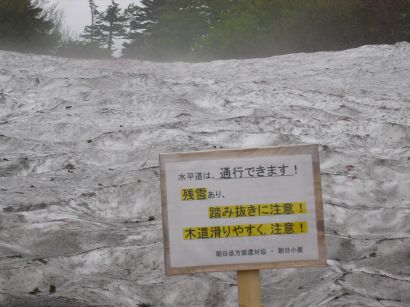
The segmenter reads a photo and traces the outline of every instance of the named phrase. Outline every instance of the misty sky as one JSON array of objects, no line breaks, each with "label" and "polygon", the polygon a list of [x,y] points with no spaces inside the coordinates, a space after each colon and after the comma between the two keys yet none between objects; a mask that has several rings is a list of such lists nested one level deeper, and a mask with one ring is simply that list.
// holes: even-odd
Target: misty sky
[{"label": "misty sky", "polygon": [[[90,23],[90,11],[89,7],[88,0],[49,0],[49,4],[58,3],[58,8],[64,12],[64,26],[70,30],[73,35],[77,35],[83,31],[84,27]],[[95,0],[95,1],[99,8],[101,10],[105,9],[110,2],[111,4],[111,0]],[[140,2],[137,0],[116,0],[117,3],[119,3],[121,8],[124,8],[128,6],[128,4],[133,2],[137,4]]]}]

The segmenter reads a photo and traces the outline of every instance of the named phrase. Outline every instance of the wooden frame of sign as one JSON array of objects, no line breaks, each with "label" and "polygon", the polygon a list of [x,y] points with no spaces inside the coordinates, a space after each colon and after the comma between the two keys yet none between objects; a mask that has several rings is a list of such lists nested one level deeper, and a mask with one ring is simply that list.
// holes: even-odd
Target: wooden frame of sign
[{"label": "wooden frame of sign", "polygon": [[[323,207],[318,148],[317,144],[274,147],[160,154],[160,170],[165,268],[167,275],[187,274],[201,272],[234,271],[322,266],[326,265]],[[223,208],[228,216],[211,216],[212,210],[217,211]],[[233,206],[242,210],[242,215],[234,214]],[[216,235],[215,228],[224,233]],[[274,207],[276,211],[268,211]]]}]

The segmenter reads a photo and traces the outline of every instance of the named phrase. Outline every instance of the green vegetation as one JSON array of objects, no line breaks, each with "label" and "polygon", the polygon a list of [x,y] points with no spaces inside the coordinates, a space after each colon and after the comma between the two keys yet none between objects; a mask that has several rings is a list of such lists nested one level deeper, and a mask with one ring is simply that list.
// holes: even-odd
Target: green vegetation
[{"label": "green vegetation", "polygon": [[146,19],[154,22],[149,23],[143,33],[136,37],[129,37],[133,41],[124,47],[124,55],[153,60],[192,60],[261,57],[293,52],[310,52],[322,50],[338,50],[355,47],[366,44],[374,44],[393,43],[410,39],[410,0],[346,0],[342,1],[328,0],[233,0],[229,1],[219,0],[189,0],[167,1],[150,0],[145,2],[146,15],[155,15],[155,18]]},{"label": "green vegetation", "polygon": [[44,1],[36,0],[37,1],[23,0],[0,0],[0,49],[20,51],[23,52],[27,51],[41,53],[47,52],[56,47],[61,38],[60,29],[61,19],[54,7],[43,9]]},{"label": "green vegetation", "polygon": [[45,0],[0,0],[0,48],[23,51],[40,52],[54,52],[58,55],[66,56],[104,58],[112,56],[115,40],[119,38],[127,39],[123,46],[122,57],[162,61],[185,60],[190,61],[235,58],[263,57],[293,52],[311,52],[323,50],[341,50],[367,44],[388,44],[400,41],[410,41],[410,0],[200,0],[142,0],[139,5],[132,4],[122,10],[117,3],[113,0],[105,11],[100,12],[94,0],[89,0],[90,14],[90,24],[86,26],[80,40],[63,39],[60,30],[60,18],[55,9],[44,9]]}]

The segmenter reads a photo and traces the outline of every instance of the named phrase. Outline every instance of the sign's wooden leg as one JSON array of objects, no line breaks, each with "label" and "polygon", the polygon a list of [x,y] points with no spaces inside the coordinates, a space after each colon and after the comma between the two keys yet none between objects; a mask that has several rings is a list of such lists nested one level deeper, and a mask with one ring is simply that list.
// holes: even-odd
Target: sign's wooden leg
[{"label": "sign's wooden leg", "polygon": [[237,275],[238,297],[239,307],[261,307],[261,296],[260,285],[259,270],[250,270],[248,271],[237,271]]}]

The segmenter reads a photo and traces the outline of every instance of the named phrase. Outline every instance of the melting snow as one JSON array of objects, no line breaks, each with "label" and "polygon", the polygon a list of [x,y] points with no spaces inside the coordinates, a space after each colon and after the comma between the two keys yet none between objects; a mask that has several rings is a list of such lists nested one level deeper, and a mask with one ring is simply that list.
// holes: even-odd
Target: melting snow
[{"label": "melting snow", "polygon": [[[73,60],[0,51],[0,306],[134,306],[144,303],[160,306],[236,306],[235,273],[218,273],[171,277],[164,276],[158,157],[159,152],[166,152],[308,143],[320,143],[321,166],[327,240],[328,268],[268,270],[262,272],[262,293],[264,306],[410,306],[410,300],[410,44],[401,43],[396,45],[368,46],[345,51],[287,55],[263,59],[234,60],[195,64],[179,63],[163,64],[130,60]],[[49,294],[50,285],[56,285],[56,293]],[[35,287],[42,291],[36,295],[29,294]]]}]

